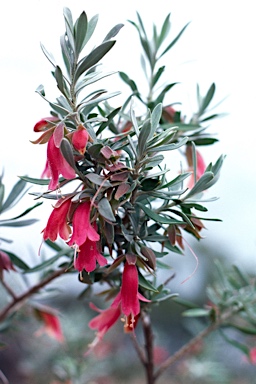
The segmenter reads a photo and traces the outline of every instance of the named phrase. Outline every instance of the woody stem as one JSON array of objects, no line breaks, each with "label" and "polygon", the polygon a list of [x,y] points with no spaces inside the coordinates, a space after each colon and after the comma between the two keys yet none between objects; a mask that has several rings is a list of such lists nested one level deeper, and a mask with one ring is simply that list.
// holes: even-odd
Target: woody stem
[{"label": "woody stem", "polygon": [[155,384],[154,369],[153,346],[153,341],[154,337],[151,324],[151,320],[149,314],[146,312],[142,311],[141,314],[142,323],[145,342],[145,353],[146,357],[144,367],[145,367],[147,380],[147,384]]},{"label": "woody stem", "polygon": [[66,272],[67,271],[66,267],[56,271],[46,278],[44,279],[40,282],[29,289],[24,293],[19,296],[15,296],[11,302],[4,308],[2,310],[0,313],[0,322],[4,320],[8,315],[10,312],[15,310],[15,308],[22,305],[24,301],[26,301],[29,297],[37,292],[56,278],[60,276]]}]

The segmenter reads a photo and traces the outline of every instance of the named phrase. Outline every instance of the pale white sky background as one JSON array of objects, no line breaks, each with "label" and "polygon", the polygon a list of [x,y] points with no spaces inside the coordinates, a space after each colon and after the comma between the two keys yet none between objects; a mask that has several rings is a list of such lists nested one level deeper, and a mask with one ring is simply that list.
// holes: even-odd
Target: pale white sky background
[{"label": "pale white sky background", "polygon": [[[202,94],[206,92],[212,82],[216,83],[217,89],[214,101],[218,102],[228,96],[215,112],[226,112],[227,116],[214,122],[210,130],[217,133],[220,142],[211,147],[204,147],[201,151],[207,162],[216,161],[220,154],[227,154],[219,183],[209,191],[209,196],[218,196],[220,200],[208,204],[209,216],[221,218],[224,223],[207,223],[206,243],[217,251],[221,249],[228,254],[231,261],[250,268],[256,268],[255,193],[256,188],[255,167],[255,149],[256,131],[254,114],[256,102],[256,83],[255,70],[256,66],[255,43],[256,30],[254,1],[250,1],[160,0],[156,2],[143,1],[97,0],[91,1],[29,0],[10,0],[1,6],[0,26],[1,126],[0,155],[0,169],[5,168],[5,180],[8,190],[17,180],[17,175],[28,175],[32,177],[39,177],[44,166],[46,146],[33,145],[29,141],[38,137],[33,131],[34,124],[43,117],[49,115],[48,104],[34,92],[39,84],[44,84],[47,96],[53,101],[59,94],[50,72],[52,67],[41,51],[40,42],[58,59],[60,55],[59,38],[64,32],[63,7],[70,7],[75,20],[84,9],[89,18],[99,13],[99,21],[97,31],[92,40],[93,45],[99,44],[111,28],[118,23],[125,23],[124,27],[117,36],[117,43],[103,61],[107,70],[121,70],[126,72],[143,86],[143,78],[140,66],[140,48],[136,31],[126,20],[136,20],[136,11],[139,12],[150,34],[153,22],[160,27],[167,14],[171,12],[172,27],[170,41],[187,22],[191,23],[177,45],[169,53],[165,60],[166,70],[165,79],[171,82],[180,82],[175,91],[170,92],[166,102],[182,101],[182,111],[189,116],[194,109],[196,98],[196,83],[200,84]],[[27,253],[29,249],[37,250],[41,240],[40,230],[44,228],[51,209],[46,203],[43,207],[32,213],[31,217],[37,215],[42,218],[38,225],[19,230],[2,229],[2,236],[15,237],[14,245],[7,248]],[[107,84],[108,90],[128,92],[128,89],[115,74]],[[25,207],[35,202],[27,195]],[[123,100],[122,95],[116,102]]]}]

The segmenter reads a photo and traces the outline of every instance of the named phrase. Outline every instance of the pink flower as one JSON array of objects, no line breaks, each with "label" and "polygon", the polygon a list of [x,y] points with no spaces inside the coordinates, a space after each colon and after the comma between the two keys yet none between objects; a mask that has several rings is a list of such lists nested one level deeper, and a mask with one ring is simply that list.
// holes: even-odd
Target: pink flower
[{"label": "pink flower", "polygon": [[70,240],[68,244],[71,246],[74,245],[80,247],[88,239],[92,241],[99,241],[100,237],[95,228],[91,225],[90,218],[90,212],[91,208],[90,205],[90,201],[79,204],[74,213],[72,222],[73,226],[73,233]]},{"label": "pink flower", "polygon": [[[196,162],[197,160],[196,169],[196,180],[197,182],[204,173],[206,168],[206,165],[202,156],[198,150],[196,150]],[[189,171],[193,172],[193,168],[192,151],[192,147],[191,145],[187,145],[186,150],[186,156],[188,163],[189,167]],[[188,188],[191,189],[194,185],[194,175],[193,173],[189,179],[188,186]]]},{"label": "pink flower", "polygon": [[89,139],[89,135],[87,131],[83,126],[84,125],[79,125],[76,131],[74,131],[71,135],[71,140],[74,147],[82,156],[85,152],[87,143]]},{"label": "pink flower", "polygon": [[96,261],[98,262],[100,266],[103,266],[107,264],[107,261],[105,257],[99,252],[97,242],[91,240],[87,238],[87,239],[80,247],[74,262],[74,267],[79,271],[85,270],[88,272],[92,272],[96,267]]},{"label": "pink flower", "polygon": [[11,270],[15,271],[15,269],[11,260],[8,254],[5,252],[1,250],[0,251],[0,279],[4,278],[3,277],[3,272],[4,270],[8,271]]},{"label": "pink flower", "polygon": [[100,313],[98,315],[90,321],[88,325],[92,329],[97,330],[96,338],[94,340],[89,347],[89,351],[85,354],[88,354],[102,339],[106,333],[118,320],[121,315],[121,311],[119,306],[115,307],[110,307],[104,310],[101,310],[98,308],[92,303],[90,303],[90,307],[94,310]]},{"label": "pink flower", "polygon": [[249,359],[251,363],[251,364],[256,365],[256,347],[252,348],[251,347],[249,355]]},{"label": "pink flower", "polygon": [[56,145],[54,140],[54,136],[52,135],[48,142],[47,151],[47,160],[45,168],[43,174],[50,174],[51,178],[49,185],[49,189],[53,190],[57,188],[59,181],[59,175],[62,175],[66,179],[72,179],[76,177],[76,174],[74,170],[68,163],[64,158],[60,150]]},{"label": "pink flower", "polygon": [[50,239],[50,240],[54,242],[57,239],[58,235],[64,240],[68,240],[69,236],[70,236],[71,230],[68,224],[67,223],[67,218],[68,212],[70,208],[71,203],[70,198],[66,199],[59,199],[54,208],[49,218],[46,226],[44,230],[42,231],[44,232],[43,236],[44,240]]},{"label": "pink flower", "polygon": [[53,311],[49,310],[50,311],[43,309],[35,309],[35,312],[39,319],[43,321],[44,325],[43,327],[36,332],[37,337],[38,336],[45,332],[46,333],[51,337],[55,338],[57,341],[62,342],[64,340],[60,322],[58,317],[57,316]]},{"label": "pink flower", "polygon": [[50,123],[53,122],[55,122],[59,120],[57,117],[51,116],[50,117],[46,117],[42,119],[35,124],[34,129],[35,132],[39,132],[47,129],[53,126],[54,125]]},{"label": "pink flower", "polygon": [[124,268],[121,289],[112,304],[113,307],[121,306],[121,311],[126,317],[126,324],[128,319],[130,319],[131,323],[125,325],[132,328],[134,319],[140,312],[140,305],[139,300],[146,302],[150,301],[138,292],[138,272],[137,268],[135,264],[136,260],[136,256],[134,261],[129,257],[134,255],[126,255],[126,262]]}]

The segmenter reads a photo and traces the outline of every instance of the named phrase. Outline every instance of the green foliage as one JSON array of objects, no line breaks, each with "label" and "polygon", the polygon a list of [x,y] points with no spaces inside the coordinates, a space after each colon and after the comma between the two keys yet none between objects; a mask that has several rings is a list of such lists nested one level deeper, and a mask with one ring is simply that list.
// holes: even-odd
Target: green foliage
[{"label": "green foliage", "polygon": [[[59,151],[61,161],[69,167],[75,176],[59,178],[57,188],[43,192],[31,192],[36,200],[43,198],[54,200],[57,217],[53,220],[60,236],[62,224],[62,232],[74,233],[76,211],[81,204],[90,202],[88,227],[94,223],[101,240],[91,242],[86,252],[92,251],[108,260],[106,265],[98,259],[94,271],[81,270],[78,277],[79,281],[87,286],[81,295],[92,294],[91,286],[96,283],[108,286],[103,293],[107,299],[115,297],[123,282],[123,270],[127,264],[136,266],[141,310],[147,312],[152,304],[158,304],[166,300],[173,300],[186,307],[184,317],[199,317],[219,327],[230,327],[248,335],[255,335],[256,313],[251,304],[256,302],[255,287],[251,279],[235,267],[229,275],[219,266],[220,283],[215,287],[209,287],[208,293],[211,304],[203,308],[185,301],[167,288],[167,282],[159,282],[158,269],[172,269],[169,261],[171,253],[182,255],[186,246],[183,238],[185,233],[201,241],[201,232],[204,228],[204,221],[220,221],[209,217],[207,203],[216,200],[210,197],[205,198],[205,193],[218,181],[225,156],[221,155],[218,159],[207,166],[199,158],[198,146],[214,144],[218,139],[207,133],[207,123],[220,115],[208,113],[217,89],[214,82],[202,97],[198,85],[197,90],[198,109],[190,118],[172,106],[181,105],[181,101],[165,102],[172,89],[179,83],[168,83],[159,88],[159,82],[167,68],[160,62],[179,40],[188,25],[184,26],[177,36],[168,41],[171,27],[169,13],[166,17],[159,31],[153,24],[153,37],[149,39],[141,17],[137,12],[137,22],[129,21],[138,32],[142,50],[142,62],[148,85],[148,94],[143,96],[136,81],[123,72],[119,72],[120,79],[130,88],[131,93],[120,108],[112,107],[109,100],[120,93],[99,88],[92,90],[90,86],[113,74],[97,70],[101,61],[115,45],[114,38],[124,25],[118,24],[113,27],[99,45],[86,52],[88,42],[92,37],[98,21],[98,15],[90,19],[84,11],[74,22],[70,9],[64,8],[65,31],[60,40],[63,63],[59,65],[42,44],[42,51],[53,67],[52,73],[60,95],[55,102],[47,100],[42,84],[35,90],[49,105],[53,121],[47,120],[42,129],[42,135],[36,143],[44,144],[53,137],[55,152]],[[53,255],[42,259],[33,267],[28,266],[20,257],[6,251],[14,265],[24,273],[39,273],[41,279],[62,270],[68,273],[76,272],[75,263],[84,244],[60,244],[55,243],[47,238],[46,243]],[[41,186],[49,185],[53,177],[54,160],[48,158],[48,167],[52,178],[43,180],[22,175],[6,200],[4,186],[0,178],[0,214],[12,207],[26,191],[25,186],[27,182]],[[0,226],[16,226],[33,224],[35,219],[19,220],[42,203],[39,202],[12,219],[0,221]],[[171,152],[185,159],[185,169],[175,170],[171,169],[172,164],[165,156]],[[74,144],[74,135],[86,132],[88,137],[82,150]],[[232,344],[249,354],[249,349],[224,336]],[[143,110],[139,116],[135,109],[135,100],[142,102]],[[63,220],[61,208],[68,200],[70,204]],[[58,135],[61,127],[64,136]],[[56,239],[54,227],[52,238]],[[63,186],[69,192],[63,193]]]}]

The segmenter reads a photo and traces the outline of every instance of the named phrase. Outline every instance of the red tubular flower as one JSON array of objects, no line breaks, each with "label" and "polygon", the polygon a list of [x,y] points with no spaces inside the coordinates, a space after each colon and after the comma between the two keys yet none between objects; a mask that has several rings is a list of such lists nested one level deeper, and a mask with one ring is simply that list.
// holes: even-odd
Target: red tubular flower
[{"label": "red tubular flower", "polygon": [[74,147],[82,156],[85,152],[87,143],[89,139],[89,135],[87,131],[83,126],[84,125],[79,125],[76,131],[74,131],[71,135],[71,140]]},{"label": "red tubular flower", "polygon": [[1,250],[0,251],[0,278],[1,280],[3,276],[3,272],[4,270],[8,271],[11,270],[15,271],[15,269],[11,260],[8,254],[5,252]]},{"label": "red tubular flower", "polygon": [[68,240],[69,236],[70,236],[71,230],[68,224],[67,223],[67,217],[71,202],[69,197],[67,200],[62,199],[58,200],[58,201],[53,210],[49,218],[46,226],[44,230],[42,231],[44,232],[43,236],[44,240],[50,239],[53,243],[57,239],[58,235],[64,240]]},{"label": "red tubular flower", "polygon": [[55,338],[57,341],[62,342],[64,340],[60,322],[58,316],[54,313],[53,312],[42,309],[35,309],[36,315],[43,321],[44,325],[43,327],[36,332],[37,337],[38,336],[45,332],[46,333],[51,337]]},{"label": "red tubular flower", "polygon": [[50,117],[46,117],[42,119],[35,124],[34,129],[35,132],[39,132],[45,130],[53,125],[49,122],[57,122],[59,119],[57,117],[51,116]]},{"label": "red tubular flower", "polygon": [[[125,264],[123,274],[121,290],[116,297],[112,304],[113,307],[121,306],[121,311],[126,317],[126,322],[125,326],[129,328],[133,328],[134,319],[140,312],[140,305],[139,300],[146,302],[150,301],[138,292],[138,271],[136,265],[129,260]],[[129,319],[130,323],[128,325],[127,322]]]},{"label": "red tubular flower", "polygon": [[73,224],[73,233],[70,240],[68,244],[71,246],[74,245],[80,247],[88,239],[92,241],[99,241],[100,237],[95,228],[91,225],[90,220],[90,212],[91,208],[90,205],[90,201],[79,204],[74,213],[72,224]]},{"label": "red tubular flower", "polygon": [[46,166],[44,172],[49,172],[51,176],[51,180],[49,184],[49,189],[53,190],[57,188],[59,180],[59,175],[62,174],[62,176],[66,179],[72,179],[76,177],[76,174],[74,170],[63,157],[59,148],[55,145],[54,138],[52,135],[48,142],[47,151],[47,161]]},{"label": "red tubular flower", "polygon": [[105,334],[118,320],[121,315],[121,311],[119,306],[115,307],[110,307],[104,310],[101,310],[98,308],[92,303],[90,303],[90,307],[101,314],[98,315],[90,321],[88,325],[92,329],[97,330],[97,331],[96,337],[89,347],[89,351],[85,354],[87,354],[101,341]]},{"label": "red tubular flower", "polygon": [[79,250],[77,256],[74,261],[74,267],[79,271],[85,270],[88,272],[92,272],[96,267],[96,261],[98,262],[100,266],[103,266],[107,264],[107,261],[105,257],[100,253],[98,249],[97,242],[91,240],[87,238],[87,239],[79,248]]}]

